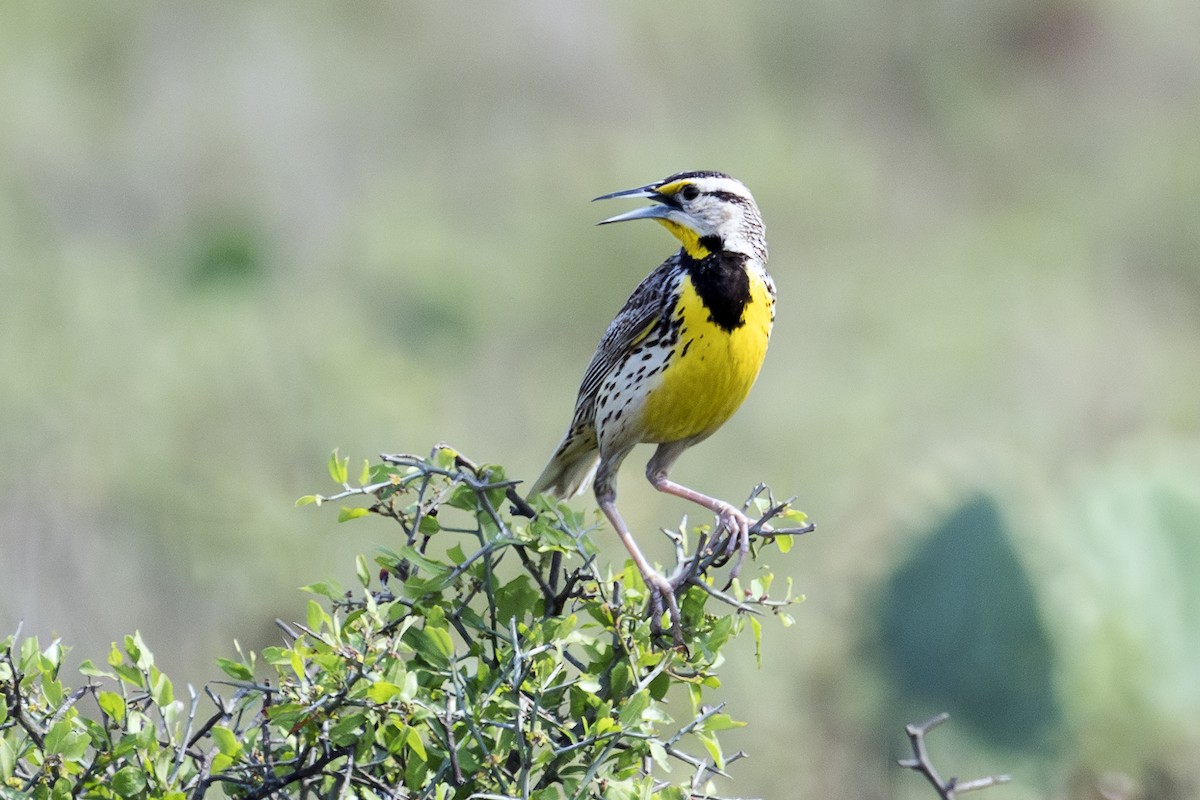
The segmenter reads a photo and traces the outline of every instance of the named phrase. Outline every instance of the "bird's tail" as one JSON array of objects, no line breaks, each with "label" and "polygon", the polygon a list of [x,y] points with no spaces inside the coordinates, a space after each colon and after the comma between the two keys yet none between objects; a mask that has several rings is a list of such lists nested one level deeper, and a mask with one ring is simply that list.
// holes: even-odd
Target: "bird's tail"
[{"label": "bird's tail", "polygon": [[592,481],[599,462],[599,452],[594,436],[572,436],[569,432],[557,449],[542,473],[529,490],[528,498],[543,493],[550,493],[559,498],[569,498],[585,490]]}]

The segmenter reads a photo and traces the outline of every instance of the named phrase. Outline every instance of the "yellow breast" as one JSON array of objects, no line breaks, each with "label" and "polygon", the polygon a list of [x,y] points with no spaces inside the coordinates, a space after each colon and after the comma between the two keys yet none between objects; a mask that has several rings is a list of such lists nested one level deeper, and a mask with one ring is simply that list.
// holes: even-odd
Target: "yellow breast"
[{"label": "yellow breast", "polygon": [[682,322],[674,353],[663,371],[660,383],[648,393],[643,410],[644,441],[657,443],[675,441],[710,434],[726,421],[744,401],[757,377],[766,352],[773,319],[773,298],[760,276],[750,273],[750,300],[744,309],[743,324],[729,332],[710,321],[709,313],[689,278],[684,277],[679,305],[682,312]]}]

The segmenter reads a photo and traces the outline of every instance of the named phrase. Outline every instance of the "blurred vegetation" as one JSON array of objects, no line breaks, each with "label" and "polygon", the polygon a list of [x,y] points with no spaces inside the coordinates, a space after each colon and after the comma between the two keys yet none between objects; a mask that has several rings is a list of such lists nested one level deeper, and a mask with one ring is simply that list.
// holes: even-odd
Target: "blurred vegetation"
[{"label": "blurred vegetation", "polygon": [[951,709],[957,718],[973,724],[979,738],[1015,749],[1036,750],[1045,746],[1046,735],[1060,720],[1053,685],[1051,645],[1037,613],[1036,596],[1016,557],[994,502],[974,497],[921,542],[907,560],[892,573],[881,602],[883,665],[890,679],[913,704]]},{"label": "blurred vegetation", "polygon": [[[752,796],[916,797],[926,789],[891,768],[901,724],[948,706],[972,720],[945,758],[964,773],[1013,772],[996,797],[1188,797],[1197,791],[1200,526],[1200,59],[1197,4],[1003,0],[989,4],[691,3],[686,9],[627,1],[598,6],[528,2],[492,8],[373,2],[321,9],[265,4],[26,4],[7,9],[0,42],[0,453],[0,628],[63,638],[93,659],[129,629],[140,628],[177,681],[200,680],[234,637],[255,648],[278,641],[270,619],[293,616],[294,588],[375,533],[331,534],[327,521],[292,508],[328,451],[405,450],[442,437],[533,477],[566,425],[578,378],[602,329],[638,280],[672,250],[657,228],[597,229],[588,198],[688,168],[723,168],[751,186],[767,221],[781,314],[763,375],[742,412],[678,466],[679,479],[736,500],[758,479],[793,488],[822,527],[790,572],[810,600],[786,657],[725,683],[731,696],[770,697],[736,733],[766,768],[740,788]],[[629,468],[621,504],[636,531],[670,525],[684,507],[658,496]],[[897,658],[949,676],[977,669],[1005,687],[913,686]],[[961,649],[895,636],[897,615],[916,601],[937,634],[966,638]],[[1035,720],[1024,743],[1004,720]],[[994,698],[1013,706],[988,727]],[[910,583],[938,564],[941,583]]]}]

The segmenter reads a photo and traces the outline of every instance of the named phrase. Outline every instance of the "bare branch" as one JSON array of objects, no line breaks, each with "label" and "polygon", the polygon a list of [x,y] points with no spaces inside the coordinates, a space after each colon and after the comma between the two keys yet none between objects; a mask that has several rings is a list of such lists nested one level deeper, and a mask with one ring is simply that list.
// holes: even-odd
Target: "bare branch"
[{"label": "bare branch", "polygon": [[940,777],[929,756],[925,741],[926,734],[949,719],[949,713],[942,712],[920,724],[908,724],[905,729],[913,751],[913,758],[897,760],[898,765],[915,771],[923,775],[935,789],[942,800],[955,800],[959,794],[1009,782],[1011,778],[1007,775],[990,776],[969,781],[960,781],[955,777],[944,780]]}]

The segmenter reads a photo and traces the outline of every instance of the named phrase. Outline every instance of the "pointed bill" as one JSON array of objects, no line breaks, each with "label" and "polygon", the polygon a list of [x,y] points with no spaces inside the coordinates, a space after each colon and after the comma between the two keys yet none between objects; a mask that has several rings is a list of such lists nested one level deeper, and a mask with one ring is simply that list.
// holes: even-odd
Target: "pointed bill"
[{"label": "pointed bill", "polygon": [[655,205],[634,209],[603,220],[596,224],[601,225],[625,221],[640,219],[664,219],[668,217],[672,210],[670,207],[662,205]]},{"label": "pointed bill", "polygon": [[[667,217],[672,209],[666,205],[654,205],[625,212],[601,221],[599,225],[638,219],[662,219]],[[668,198],[657,191],[660,184],[656,183],[640,187],[615,192],[597,197],[593,201],[621,198],[649,198],[661,203],[668,203]]]},{"label": "pointed bill", "polygon": [[593,202],[601,200],[628,197],[652,197],[656,195],[659,184],[656,183],[636,188],[618,191],[593,198]]}]

